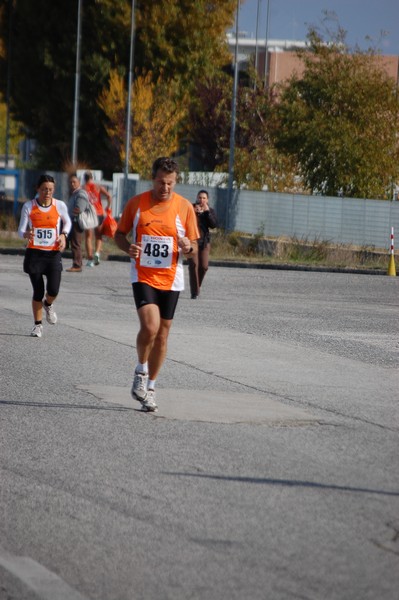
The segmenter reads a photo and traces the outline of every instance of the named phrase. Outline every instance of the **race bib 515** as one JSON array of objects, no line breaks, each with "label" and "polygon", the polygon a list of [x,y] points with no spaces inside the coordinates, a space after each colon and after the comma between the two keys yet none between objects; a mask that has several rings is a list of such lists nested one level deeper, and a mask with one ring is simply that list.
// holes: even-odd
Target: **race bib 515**
[{"label": "race bib 515", "polygon": [[34,246],[49,247],[55,245],[56,239],[56,228],[34,228],[34,238],[33,242]]}]

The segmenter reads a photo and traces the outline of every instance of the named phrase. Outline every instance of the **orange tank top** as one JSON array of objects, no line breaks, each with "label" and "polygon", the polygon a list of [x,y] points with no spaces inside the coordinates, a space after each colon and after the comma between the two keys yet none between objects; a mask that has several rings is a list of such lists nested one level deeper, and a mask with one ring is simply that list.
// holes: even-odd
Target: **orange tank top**
[{"label": "orange tank top", "polygon": [[141,245],[142,250],[138,259],[131,261],[131,281],[145,283],[157,289],[179,291],[184,289],[184,278],[182,254],[178,246],[178,238],[186,236],[191,240],[197,240],[199,235],[195,213],[191,204],[188,200],[175,193],[169,201],[153,206],[152,197],[152,192],[148,191],[129,200],[119,221],[118,229],[124,233],[132,232],[133,242]]},{"label": "orange tank top", "polygon": [[41,208],[35,200],[32,201],[33,205],[29,216],[31,221],[34,233],[33,240],[30,239],[27,248],[50,251],[59,249],[58,232],[57,227],[59,222],[60,216],[55,204],[54,198],[50,207],[48,210]]},{"label": "orange tank top", "polygon": [[94,205],[97,215],[101,216],[105,214],[101,199],[101,194],[97,186],[93,183],[89,182],[83,187],[88,194],[90,203]]}]

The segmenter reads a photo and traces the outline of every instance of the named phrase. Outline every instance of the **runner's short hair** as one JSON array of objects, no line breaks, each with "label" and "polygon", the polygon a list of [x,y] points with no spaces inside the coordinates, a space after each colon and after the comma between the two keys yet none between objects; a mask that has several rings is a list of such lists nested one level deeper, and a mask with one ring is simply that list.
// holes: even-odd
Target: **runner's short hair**
[{"label": "runner's short hair", "polygon": [[158,169],[168,173],[176,173],[177,177],[179,174],[179,167],[176,161],[169,157],[160,157],[155,160],[152,167],[152,178],[155,179]]},{"label": "runner's short hair", "polygon": [[40,187],[42,183],[47,182],[54,183],[55,185],[55,181],[54,178],[50,175],[46,174],[42,174],[39,178],[37,184],[37,188],[39,188]]}]

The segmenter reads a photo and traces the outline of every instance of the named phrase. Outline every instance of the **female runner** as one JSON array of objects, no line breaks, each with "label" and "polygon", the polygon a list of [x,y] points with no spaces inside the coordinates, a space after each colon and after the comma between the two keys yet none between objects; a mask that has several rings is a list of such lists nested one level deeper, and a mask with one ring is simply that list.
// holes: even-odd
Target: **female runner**
[{"label": "female runner", "polygon": [[[29,275],[33,289],[32,307],[34,322],[31,336],[41,338],[43,333],[42,318],[42,312],[44,308],[47,322],[53,325],[58,321],[53,304],[59,292],[62,267],[61,254],[65,249],[68,234],[71,228],[71,223],[66,204],[62,201],[53,198],[55,184],[53,176],[45,174],[40,176],[37,185],[37,193],[35,198],[26,202],[23,206],[18,231],[19,237],[28,239],[23,266],[24,272]],[[46,287],[44,280],[46,276]]]}]

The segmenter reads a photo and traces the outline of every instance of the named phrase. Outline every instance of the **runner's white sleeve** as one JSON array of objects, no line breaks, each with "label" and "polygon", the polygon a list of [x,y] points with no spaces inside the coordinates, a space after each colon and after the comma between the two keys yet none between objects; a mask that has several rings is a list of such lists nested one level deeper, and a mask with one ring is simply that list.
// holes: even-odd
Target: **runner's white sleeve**
[{"label": "runner's white sleeve", "polygon": [[29,216],[32,206],[32,201],[26,201],[22,207],[20,221],[18,229],[18,237],[23,238],[28,226],[28,224],[31,225],[30,221]]},{"label": "runner's white sleeve", "polygon": [[62,226],[59,233],[64,233],[65,231],[68,235],[70,231],[72,226],[72,223],[69,215],[67,206],[64,202],[60,200],[56,200],[56,205],[58,212],[60,215],[62,222]]}]

